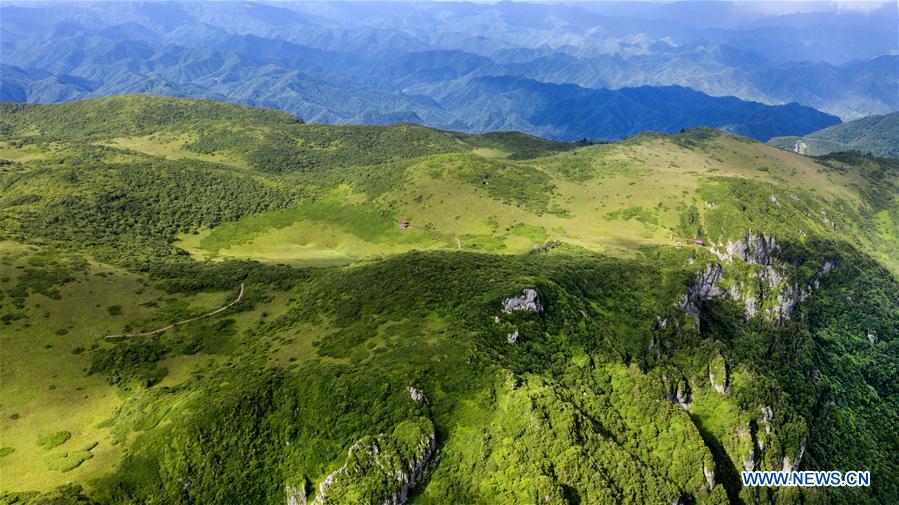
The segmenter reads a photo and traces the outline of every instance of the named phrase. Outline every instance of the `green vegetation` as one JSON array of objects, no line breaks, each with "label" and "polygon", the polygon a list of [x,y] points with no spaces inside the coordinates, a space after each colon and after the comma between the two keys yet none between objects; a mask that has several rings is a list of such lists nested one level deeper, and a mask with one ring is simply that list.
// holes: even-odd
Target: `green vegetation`
[{"label": "green vegetation", "polygon": [[[4,503],[285,503],[289,497],[325,492],[329,503],[377,503],[407,491],[409,503],[790,503],[883,504],[899,494],[895,420],[899,414],[899,300],[897,164],[851,152],[810,159],[705,129],[672,136],[645,135],[620,144],[573,146],[511,134],[468,136],[416,127],[329,127],[306,125],[281,113],[167,98],[125,97],[45,107],[3,105],[4,136],[0,138],[0,232],[0,426]],[[871,470],[871,488],[744,489],[737,476],[745,468],[780,470],[785,457],[802,469]],[[700,297],[691,287],[708,264],[722,264],[721,296]],[[503,300],[536,290],[542,310],[502,312]],[[243,284],[242,300],[219,313],[151,335],[110,337],[148,332],[210,312],[233,301]],[[735,253],[743,242],[777,239],[763,258]]]},{"label": "green vegetation", "polygon": [[859,151],[870,155],[895,158],[899,157],[899,111],[883,115],[874,115],[822,129],[801,137],[792,136],[786,137],[776,137],[769,140],[768,144],[784,149],[810,155],[817,156],[843,151]]},{"label": "green vegetation", "polygon": [[58,452],[49,454],[44,458],[44,465],[48,470],[58,472],[68,472],[78,467],[86,461],[92,458],[91,450],[98,444],[94,443],[79,450]]},{"label": "green vegetation", "polygon": [[53,433],[40,438],[37,444],[45,449],[52,449],[61,445],[71,438],[71,433],[67,431],[61,431],[59,432]]}]

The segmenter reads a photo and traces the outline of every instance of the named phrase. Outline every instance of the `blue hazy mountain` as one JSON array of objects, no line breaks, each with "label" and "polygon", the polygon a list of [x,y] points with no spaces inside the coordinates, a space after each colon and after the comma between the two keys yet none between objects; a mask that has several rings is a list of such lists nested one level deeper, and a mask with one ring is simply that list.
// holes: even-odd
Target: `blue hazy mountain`
[{"label": "blue hazy mountain", "polygon": [[771,136],[803,135],[835,124],[834,114],[844,120],[899,110],[897,94],[896,4],[889,4],[865,11],[818,7],[802,12],[771,14],[753,4],[695,4],[605,3],[551,4],[377,3],[246,3],[113,2],[107,3],[4,4],[0,9],[2,60],[0,98],[5,101],[49,103],[125,93],[145,93],[213,99],[283,109],[311,121],[334,123],[383,123],[406,121],[465,131],[512,128],[560,139],[612,139],[644,130],[673,131],[706,124],[766,141]]}]

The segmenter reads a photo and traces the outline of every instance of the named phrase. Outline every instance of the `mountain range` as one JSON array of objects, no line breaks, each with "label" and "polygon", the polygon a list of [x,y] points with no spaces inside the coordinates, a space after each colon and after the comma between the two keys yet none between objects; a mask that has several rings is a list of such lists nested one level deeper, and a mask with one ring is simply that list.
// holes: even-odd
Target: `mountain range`
[{"label": "mountain range", "polygon": [[[899,161],[850,152],[810,158],[707,127],[671,134],[643,133],[612,144],[562,143],[507,131],[473,135],[404,123],[387,126],[309,124],[285,112],[210,101],[131,95],[47,105],[0,103],[0,474],[0,502],[25,505],[236,504],[344,505],[482,503],[501,504],[890,504],[899,486],[895,422],[899,415],[899,199]],[[740,471],[853,471],[870,471],[869,487],[755,487],[742,485]]]},{"label": "mountain range", "polygon": [[[563,140],[611,140],[645,130],[671,132],[698,126],[716,126],[764,140],[774,136],[803,135],[834,124],[837,120],[808,107],[848,120],[897,110],[897,7],[889,2],[869,11],[828,10],[782,15],[759,12],[757,6],[719,3],[700,13],[689,3],[652,7],[629,4],[579,4],[350,3],[148,3],[54,4],[4,3],[0,20],[0,43],[3,49],[0,100],[47,103],[126,93],[143,93],[213,99],[282,109],[314,122],[387,124],[402,121],[474,133],[502,127]],[[676,85],[709,95],[671,90]],[[674,98],[655,114],[646,112]],[[666,12],[666,22],[659,22],[659,8]],[[832,42],[852,38],[852,45]],[[490,102],[491,92],[503,98]]]},{"label": "mountain range", "polygon": [[[899,296],[899,5],[895,2],[193,2],[39,2],[3,0],[0,14],[0,505],[443,505],[447,504],[546,505],[893,505],[899,495]],[[742,477],[756,471],[805,476],[860,471],[862,486],[753,486]]]}]

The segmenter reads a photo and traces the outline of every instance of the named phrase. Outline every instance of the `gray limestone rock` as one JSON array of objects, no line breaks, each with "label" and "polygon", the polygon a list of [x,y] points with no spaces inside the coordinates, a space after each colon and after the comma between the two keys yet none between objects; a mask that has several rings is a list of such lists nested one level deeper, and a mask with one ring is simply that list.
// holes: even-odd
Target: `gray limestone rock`
[{"label": "gray limestone rock", "polygon": [[293,487],[290,483],[285,485],[285,490],[287,498],[287,505],[307,505],[307,493],[305,484],[301,484]]},{"label": "gray limestone rock", "polygon": [[504,313],[510,314],[516,311],[526,311],[538,313],[543,312],[543,306],[541,305],[537,291],[533,289],[528,288],[523,290],[522,296],[505,299],[502,303],[503,307],[502,309]]},{"label": "gray limestone rock", "polygon": [[724,394],[728,391],[730,384],[730,372],[726,360],[718,354],[712,361],[709,366],[709,378],[710,384],[717,393]]},{"label": "gray limestone rock", "polygon": [[411,399],[417,402],[421,402],[427,400],[423,392],[419,390],[412,386],[409,386],[407,389]]},{"label": "gray limestone rock", "polygon": [[750,230],[743,238],[734,242],[729,242],[725,247],[727,254],[730,258],[735,258],[751,264],[766,265],[771,265],[775,253],[778,248],[775,238],[762,233],[754,233]]},{"label": "gray limestone rock", "polygon": [[700,314],[701,306],[704,301],[724,295],[724,291],[719,288],[718,284],[723,277],[723,273],[721,265],[714,263],[708,263],[704,271],[699,273],[690,287],[687,294],[683,297],[679,305],[683,309],[698,322]]},{"label": "gray limestone rock", "polygon": [[[379,496],[365,496],[366,503],[378,503],[382,505],[401,505],[405,503],[410,492],[424,475],[426,467],[436,449],[436,436],[433,425],[430,421],[422,419],[421,437],[407,448],[400,447],[392,451],[388,448],[409,442],[389,438],[385,435],[363,438],[350,447],[345,464],[327,476],[318,486],[316,496],[310,505],[324,505],[328,503],[346,503],[347,497],[355,494],[346,492],[357,485],[357,480],[361,478],[390,484],[393,489]],[[408,459],[406,455],[413,453],[415,457]]]},{"label": "gray limestone rock", "polygon": [[782,463],[782,472],[791,472],[798,468],[801,462],[805,449],[805,441],[803,441],[800,446],[798,453],[796,456],[795,462],[792,462],[788,455],[784,455]]},{"label": "gray limestone rock", "polygon": [[704,462],[703,464],[702,471],[706,481],[709,490],[712,490],[715,486],[716,481],[714,469],[708,468]]}]

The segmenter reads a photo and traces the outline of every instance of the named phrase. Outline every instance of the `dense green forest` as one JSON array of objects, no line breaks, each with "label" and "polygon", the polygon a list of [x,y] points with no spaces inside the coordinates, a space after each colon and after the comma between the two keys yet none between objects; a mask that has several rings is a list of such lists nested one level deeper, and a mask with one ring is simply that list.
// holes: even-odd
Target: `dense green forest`
[{"label": "dense green forest", "polygon": [[[810,159],[712,130],[641,136],[616,144],[561,144],[514,133],[471,136],[413,126],[325,126],[305,123],[283,113],[193,100],[130,96],[49,106],[0,105],[0,342],[3,348],[0,416],[2,504],[262,503],[779,503],[888,504],[899,495],[896,424],[899,414],[899,163],[855,152]],[[743,488],[740,470],[870,470],[869,488]]]}]

